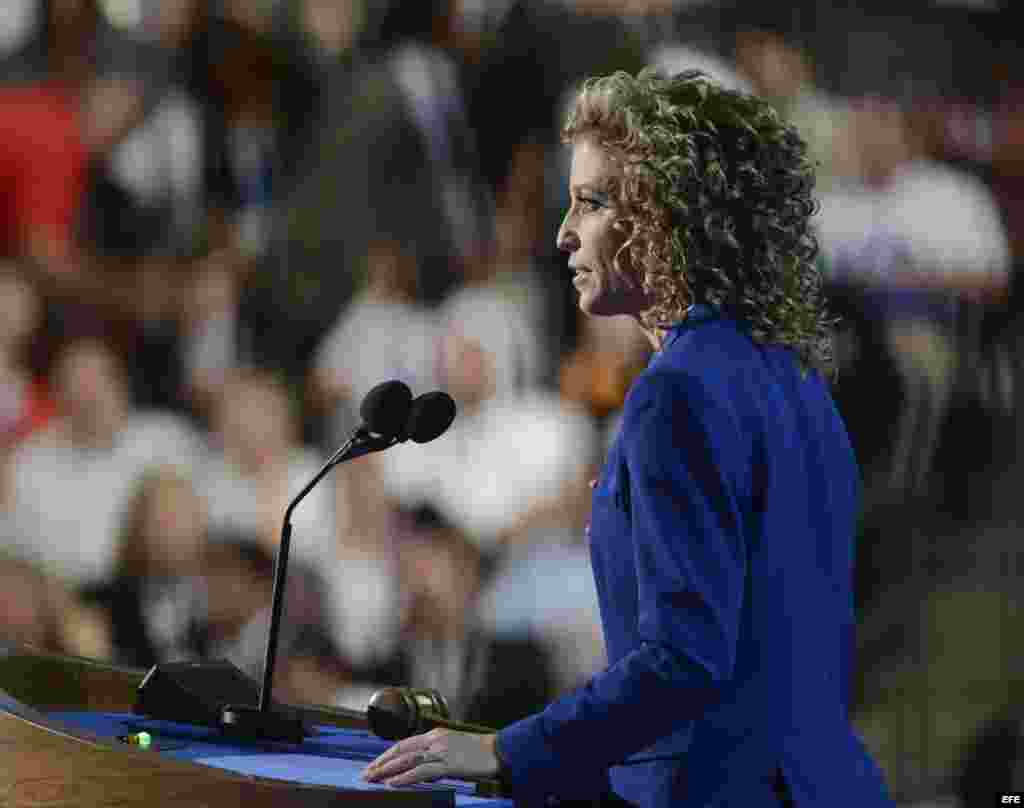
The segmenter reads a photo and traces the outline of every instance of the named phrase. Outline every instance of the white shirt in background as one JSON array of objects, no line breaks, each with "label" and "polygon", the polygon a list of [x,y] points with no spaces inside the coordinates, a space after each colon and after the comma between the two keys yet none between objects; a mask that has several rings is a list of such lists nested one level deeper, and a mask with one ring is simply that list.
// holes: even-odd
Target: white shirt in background
[{"label": "white shirt in background", "polygon": [[146,412],[131,415],[111,450],[84,450],[61,446],[28,445],[19,450],[15,463],[13,553],[37,561],[49,571],[77,585],[106,580],[113,571],[126,509],[143,474],[151,467],[168,464],[178,466],[190,474],[199,464],[202,453],[202,438],[184,419],[164,413]]}]

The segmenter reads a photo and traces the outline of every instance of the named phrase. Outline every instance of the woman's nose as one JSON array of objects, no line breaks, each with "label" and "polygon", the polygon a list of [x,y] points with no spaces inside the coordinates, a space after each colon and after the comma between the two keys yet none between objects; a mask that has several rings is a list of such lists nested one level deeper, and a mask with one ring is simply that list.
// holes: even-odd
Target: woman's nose
[{"label": "woman's nose", "polygon": [[558,250],[570,253],[579,249],[580,243],[578,235],[563,223],[557,235],[556,245]]}]

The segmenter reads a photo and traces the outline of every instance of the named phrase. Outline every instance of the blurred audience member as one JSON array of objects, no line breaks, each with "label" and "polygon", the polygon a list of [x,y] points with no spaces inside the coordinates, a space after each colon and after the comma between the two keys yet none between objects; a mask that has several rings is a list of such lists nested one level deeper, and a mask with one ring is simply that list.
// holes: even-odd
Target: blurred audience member
[{"label": "blurred audience member", "polygon": [[396,509],[384,488],[378,454],[338,465],[331,473],[333,480],[323,482],[333,488],[336,531],[335,551],[322,567],[330,611],[330,622],[326,627],[333,642],[347,659],[362,668],[371,667],[393,654],[398,643],[400,582],[397,574],[396,537]]},{"label": "blurred audience member", "polygon": [[262,673],[273,588],[274,557],[258,542],[242,533],[221,533],[217,540],[208,542],[203,560],[203,570],[206,581],[207,603],[206,649],[208,658],[227,658],[252,677],[260,677]]},{"label": "blurred audience member", "polygon": [[60,410],[46,434],[17,452],[14,462],[13,518],[17,526],[18,551],[36,559],[65,578],[81,584],[108,579],[115,568],[117,531],[137,480],[150,465],[168,463],[189,468],[196,464],[201,450],[200,438],[185,420],[159,411],[136,410],[131,403],[122,360],[101,339],[83,338],[72,341],[58,354],[53,373],[53,386]]},{"label": "blurred audience member", "polygon": [[231,157],[231,119],[245,105],[242,99],[246,88],[259,84],[259,92],[253,93],[252,106],[266,105],[268,93],[265,77],[272,60],[268,59],[248,76],[236,65],[254,62],[249,43],[261,40],[259,36],[233,21],[215,7],[198,0],[160,0],[145,13],[140,31],[141,37],[155,47],[159,57],[153,69],[155,92],[174,115],[168,132],[176,134],[176,150],[179,155],[186,151],[194,156],[187,175],[179,170],[179,188],[188,187],[199,206],[191,213],[200,220],[182,221],[182,225],[200,227],[209,249],[239,248],[241,244],[236,214],[242,206],[242,188]]},{"label": "blurred audience member", "polygon": [[515,395],[540,387],[550,374],[549,350],[545,343],[547,328],[547,296],[537,277],[539,271],[533,257],[540,249],[544,224],[544,187],[545,153],[540,144],[525,143],[517,150],[510,173],[499,193],[496,213],[494,246],[490,253],[466,263],[462,283],[441,305],[440,320],[444,332],[478,340],[495,358],[496,396]]},{"label": "blurred audience member", "polygon": [[194,262],[184,284],[183,303],[180,309],[181,359],[188,398],[196,415],[209,416],[213,403],[232,373],[239,369],[242,356],[239,329],[240,288],[247,272],[247,263],[240,260],[236,252],[222,248]]},{"label": "blurred audience member", "polygon": [[157,101],[151,111],[112,148],[104,161],[94,164],[83,231],[93,248],[102,253],[115,255],[180,254],[192,248],[202,234],[203,218],[202,156],[199,112],[194,102],[179,91],[173,91]]},{"label": "blurred audience member", "polygon": [[132,399],[138,407],[188,413],[190,403],[186,381],[182,329],[180,323],[187,261],[175,256],[149,255],[139,260],[133,268],[137,298],[133,320],[123,329],[122,352],[131,356],[128,371]]},{"label": "blurred audience member", "polygon": [[821,192],[831,187],[835,179],[833,165],[837,132],[847,125],[847,109],[839,100],[830,96],[816,86],[814,69],[809,52],[774,30],[744,29],[737,33],[735,43],[736,61],[739,72],[751,85],[751,91],[773,104],[778,112],[798,129],[808,146],[808,157],[815,166],[816,188]]},{"label": "blurred audience member", "polygon": [[[324,91],[323,115],[315,143],[307,149],[302,177],[288,201],[288,265],[302,267],[304,308],[345,302],[354,291],[362,262],[375,242],[392,238],[417,257],[418,299],[433,303],[445,294],[457,278],[461,262],[475,255],[487,237],[491,204],[487,187],[480,181],[474,134],[466,119],[458,54],[452,49],[452,15],[449,0],[434,0],[413,5],[391,1],[370,5],[369,33],[361,38],[360,53],[344,55],[341,67]],[[332,290],[328,296],[317,290]]]},{"label": "blurred audience member", "polygon": [[579,343],[575,350],[563,360],[560,377],[561,394],[566,399],[583,405],[598,419],[617,413],[624,403],[626,394],[632,381],[646,366],[651,354],[650,343],[629,318],[590,318],[578,317],[581,333]]},{"label": "blurred audience member", "polygon": [[301,0],[297,5],[300,25],[324,61],[337,60],[355,45],[366,28],[369,11],[366,0],[351,0],[341,3],[330,0]]},{"label": "blurred audience member", "polygon": [[230,212],[234,234],[234,246],[250,255],[263,255],[270,239],[271,212],[278,170],[278,142],[275,119],[275,83],[278,79],[278,61],[273,42],[259,31],[225,20],[211,53],[211,84],[220,91],[221,110],[226,119],[227,166],[237,190],[236,205]]},{"label": "blurred audience member", "polygon": [[468,115],[477,136],[484,174],[497,189],[509,172],[517,145],[531,136],[546,146],[557,144],[562,102],[573,84],[588,75],[600,75],[620,69],[636,72],[647,62],[646,37],[631,28],[624,17],[622,4],[571,0],[511,0],[494,10],[492,43],[481,58],[469,100]]},{"label": "blurred audience member", "polygon": [[395,239],[374,242],[365,257],[365,286],[348,304],[319,346],[310,381],[312,402],[316,410],[327,417],[327,437],[331,445],[339,444],[360,424],[359,407],[367,392],[381,382],[393,379],[405,382],[417,395],[435,386],[434,368],[438,337],[433,317],[418,301],[417,261],[415,255]]},{"label": "blurred audience member", "polygon": [[0,150],[0,255],[30,258],[56,274],[71,271],[75,248],[74,227],[85,193],[88,155],[80,125],[78,107],[61,88],[16,86],[0,88],[0,128],[5,134]]},{"label": "blurred audience member", "polygon": [[536,390],[497,397],[495,357],[477,341],[458,335],[446,336],[441,353],[442,384],[456,402],[458,413],[451,429],[429,445],[401,445],[380,456],[388,493],[405,506],[428,501],[491,556],[530,536],[524,525],[533,512],[544,512],[546,520],[571,518],[554,504],[585,475],[598,449],[596,432],[590,417],[555,395]]},{"label": "blurred audience member", "polygon": [[727,60],[716,55],[708,49],[688,43],[669,41],[661,44],[654,49],[649,58],[650,64],[669,76],[691,69],[699,69],[723,87],[747,93],[754,92],[749,77],[740,72],[736,65],[730,64]]},{"label": "blurred audience member", "polygon": [[192,479],[176,467],[163,466],[150,469],[137,481],[119,532],[116,563],[111,580],[87,589],[83,594],[87,600],[100,606],[108,613],[113,632],[114,658],[121,664],[147,668],[160,662],[199,658],[205,653],[201,639],[206,619],[206,590],[202,576],[207,530],[207,505],[197,492]]},{"label": "blurred audience member", "polygon": [[207,159],[204,136],[203,102],[186,83],[177,61],[185,47],[188,29],[195,24],[198,4],[191,0],[162,0],[136,7],[135,14],[118,15],[119,9],[106,4],[105,13],[117,22],[139,54],[137,72],[145,85],[142,116],[108,151],[93,162],[89,212],[82,232],[99,253],[119,255],[177,255],[191,250],[205,227]]},{"label": "blurred audience member", "polygon": [[[274,558],[260,542],[241,533],[223,533],[211,536],[203,558],[203,568],[206,584],[207,621],[201,639],[208,658],[226,658],[250,676],[258,680],[262,677],[270,622],[274,575]],[[284,670],[294,648],[302,653],[302,638],[311,631],[318,632],[327,620],[321,579],[315,568],[294,556],[289,562],[287,586],[285,591],[277,658]],[[275,701],[281,696],[275,692]]]},{"label": "blurred audience member", "polygon": [[363,174],[369,168],[355,141],[373,135],[372,127],[363,131],[361,120],[373,103],[354,88],[375,56],[370,45],[376,33],[376,4],[360,0],[300,0],[276,5],[272,37],[275,44],[275,161],[264,188],[270,192],[266,253],[259,255],[259,269],[242,288],[240,322],[246,355],[255,362],[275,364],[295,379],[308,375],[311,356],[326,330],[355,292],[359,264],[365,256],[372,204],[365,205]]},{"label": "blurred audience member", "polygon": [[28,645],[45,652],[75,655],[104,660],[112,659],[113,648],[109,623],[102,611],[81,601],[66,583],[46,573],[36,565],[21,559],[0,556],[0,640]]},{"label": "blurred audience member", "polygon": [[853,150],[858,173],[855,181],[822,195],[818,223],[822,248],[833,290],[857,297],[866,316],[880,325],[887,348],[900,371],[906,400],[896,433],[890,480],[893,491],[923,490],[954,383],[959,351],[964,347],[955,343],[959,300],[997,300],[1006,293],[1010,257],[1007,236],[989,190],[970,175],[931,161],[917,133],[909,126],[906,114],[893,103],[867,99],[855,107],[847,147]]},{"label": "blurred audience member", "polygon": [[[439,690],[448,702],[453,718],[502,728],[540,708],[553,693],[552,664],[544,648],[528,636],[494,635],[484,630],[476,620],[484,559],[478,547],[440,517],[435,510],[426,506],[406,515],[407,522],[399,549],[403,600],[403,639],[390,676],[392,683]],[[522,675],[527,667],[531,675]]]},{"label": "blurred audience member", "polygon": [[26,46],[30,40],[38,24],[39,6],[39,0],[9,0],[6,4],[3,19],[3,25],[0,25],[0,60],[4,60]]},{"label": "blurred audience member", "polygon": [[0,175],[3,179],[0,212],[0,255],[26,256],[46,280],[72,296],[86,288],[93,303],[109,303],[113,291],[100,294],[88,255],[76,241],[76,229],[85,199],[90,162],[104,158],[119,140],[140,121],[144,113],[144,89],[134,48],[107,23],[95,0],[43,0],[38,30],[19,53],[10,56],[4,84],[0,89],[0,127],[5,133],[0,151]]},{"label": "blurred audience member", "polygon": [[[868,98],[857,103],[852,112],[849,148],[856,153],[851,161],[857,172],[852,185],[823,196],[820,223],[823,247],[834,277],[852,276],[852,280],[889,289],[932,291],[959,294],[975,299],[997,298],[1005,291],[1009,258],[1006,234],[990,193],[981,182],[961,171],[936,163],[929,155],[920,134],[912,129],[906,113],[893,102]],[[903,300],[902,294],[891,301],[893,309]]]},{"label": "blurred audience member", "polygon": [[[239,370],[228,377],[214,406],[212,418],[214,451],[201,474],[201,487],[208,499],[212,526],[217,531],[238,532],[255,537],[269,553],[273,554],[278,546],[285,512],[290,501],[323,465],[317,452],[302,445],[296,406],[289,389],[273,371],[252,368]],[[324,560],[333,540],[333,518],[328,487],[318,485],[297,507],[292,517],[294,528],[291,546],[293,556],[316,564]]]},{"label": "blurred audience member", "polygon": [[0,454],[46,426],[55,414],[56,406],[45,379],[35,375],[30,363],[30,354],[33,338],[42,322],[42,302],[26,272],[17,263],[0,260]]},{"label": "blurred audience member", "polygon": [[364,711],[378,685],[360,680],[356,669],[336,646],[328,634],[319,627],[310,625],[305,627],[299,632],[275,677],[275,697],[284,703],[347,708]]},{"label": "blurred audience member", "polygon": [[576,688],[608,665],[588,547],[585,543],[547,542],[536,540],[519,553],[500,560],[480,596],[478,609],[481,625],[499,637],[531,636],[541,643],[549,655],[554,688],[560,693]]},{"label": "blurred audience member", "polygon": [[[403,115],[411,126],[407,134],[419,142],[417,149],[409,142],[404,151],[423,161],[412,176],[428,181],[442,220],[439,232],[419,231],[420,242],[434,241],[443,251],[424,250],[430,265],[433,259],[454,256],[463,262],[473,256],[487,237],[485,219],[490,213],[491,200],[480,179],[476,137],[467,119],[464,82],[460,77],[460,55],[453,46],[457,39],[454,33],[456,3],[452,0],[430,0],[414,7],[398,2],[388,2],[381,23],[380,36],[389,48],[385,69],[397,92]],[[427,223],[423,210],[416,210],[403,188],[391,202],[389,216],[404,210]],[[391,171],[397,152],[384,158],[392,163]],[[433,284],[433,278],[424,278],[424,285]],[[435,290],[427,289],[428,297]]]}]

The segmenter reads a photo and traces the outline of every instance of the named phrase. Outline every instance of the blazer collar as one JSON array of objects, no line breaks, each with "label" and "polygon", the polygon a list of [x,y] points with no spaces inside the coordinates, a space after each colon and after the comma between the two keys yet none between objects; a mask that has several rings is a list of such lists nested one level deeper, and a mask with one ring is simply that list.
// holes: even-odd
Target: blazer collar
[{"label": "blazer collar", "polygon": [[720,317],[721,313],[718,308],[707,304],[693,304],[687,310],[686,316],[679,322],[670,327],[661,348],[662,352],[669,347],[684,333],[702,323]]}]

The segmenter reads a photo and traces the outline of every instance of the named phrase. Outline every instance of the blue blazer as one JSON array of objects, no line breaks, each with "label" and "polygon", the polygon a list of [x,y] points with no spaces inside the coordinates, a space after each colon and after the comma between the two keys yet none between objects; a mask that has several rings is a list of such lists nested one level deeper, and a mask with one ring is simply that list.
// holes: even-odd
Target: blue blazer
[{"label": "blue blazer", "polygon": [[823,378],[813,371],[803,375],[791,349],[756,344],[736,322],[699,306],[677,327],[628,392],[618,433],[593,496],[590,547],[609,665],[583,686],[551,703],[544,711],[502,729],[497,740],[511,794],[522,801],[587,798],[609,788],[630,803],[647,808],[731,806],[767,808],[779,805],[770,782],[780,767],[796,805],[853,808],[892,806],[880,773],[847,718],[853,636],[852,569],[860,479],[847,433]]}]

